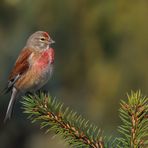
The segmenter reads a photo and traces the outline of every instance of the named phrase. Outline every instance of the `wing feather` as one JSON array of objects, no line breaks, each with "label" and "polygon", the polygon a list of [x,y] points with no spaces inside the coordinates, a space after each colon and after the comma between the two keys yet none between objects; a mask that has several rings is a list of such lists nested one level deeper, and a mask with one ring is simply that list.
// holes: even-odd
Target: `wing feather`
[{"label": "wing feather", "polygon": [[22,50],[12,70],[9,76],[8,81],[8,88],[10,89],[14,84],[21,76],[22,75],[27,71],[30,65],[29,62],[29,58],[32,53],[32,51],[30,49],[26,48]]}]

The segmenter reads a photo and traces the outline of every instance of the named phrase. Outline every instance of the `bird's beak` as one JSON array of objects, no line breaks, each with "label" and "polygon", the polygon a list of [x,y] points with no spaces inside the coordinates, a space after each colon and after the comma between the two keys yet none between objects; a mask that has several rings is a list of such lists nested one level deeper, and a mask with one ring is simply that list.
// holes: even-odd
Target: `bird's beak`
[{"label": "bird's beak", "polygon": [[51,39],[50,42],[51,44],[55,43],[55,41]]}]

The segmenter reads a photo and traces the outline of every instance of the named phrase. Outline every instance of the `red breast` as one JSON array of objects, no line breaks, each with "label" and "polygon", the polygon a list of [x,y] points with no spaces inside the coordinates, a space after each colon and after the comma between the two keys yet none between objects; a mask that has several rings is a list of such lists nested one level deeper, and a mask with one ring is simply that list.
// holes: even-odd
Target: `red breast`
[{"label": "red breast", "polygon": [[50,64],[53,64],[54,62],[54,54],[55,56],[54,49],[53,48],[49,48],[49,54]]},{"label": "red breast", "polygon": [[49,63],[52,64],[54,63],[54,49],[53,48],[49,48],[49,49],[43,52],[37,63],[39,65],[42,67],[46,67]]}]

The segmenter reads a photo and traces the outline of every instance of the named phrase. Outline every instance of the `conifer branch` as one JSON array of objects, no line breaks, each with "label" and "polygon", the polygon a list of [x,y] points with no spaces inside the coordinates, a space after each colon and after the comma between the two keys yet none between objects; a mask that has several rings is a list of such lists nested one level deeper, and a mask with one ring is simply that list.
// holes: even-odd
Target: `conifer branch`
[{"label": "conifer branch", "polygon": [[64,108],[62,103],[60,103],[57,99],[53,99],[50,95],[46,95],[42,93],[39,95],[40,96],[36,95],[31,96],[31,95],[24,97],[23,104],[24,112],[28,114],[29,114],[29,119],[31,119],[33,123],[40,120],[41,128],[47,128],[46,132],[53,131],[57,134],[62,136],[71,146],[78,147],[83,147],[88,148],[86,147],[97,148],[105,148],[104,141],[106,138],[102,136],[101,131],[98,127],[92,124],[87,120],[83,118],[75,112],[72,111],[68,108]]},{"label": "conifer branch", "polygon": [[143,148],[147,146],[148,142],[148,98],[142,96],[140,91],[136,92],[132,92],[131,95],[128,95],[128,102],[121,100],[121,107],[119,111],[121,120],[122,120],[122,124],[119,128],[119,131],[122,137],[116,138],[107,138],[103,136],[101,131],[98,127],[94,125],[77,113],[72,111],[68,108],[63,107],[63,104],[58,101],[57,99],[53,99],[50,95],[48,95],[41,93],[38,95],[31,95],[24,97],[24,100],[22,101],[24,112],[28,114],[32,122],[40,121],[41,128],[46,128],[48,132],[53,130],[56,134],[60,135],[69,143],[71,147],[82,148],[139,148]]},{"label": "conifer branch", "polygon": [[135,93],[131,91],[131,95],[127,95],[128,97],[128,102],[123,101],[122,99],[121,103],[121,107],[119,111],[120,113],[120,117],[122,121],[123,124],[119,127],[119,131],[123,137],[118,140],[122,143],[123,147],[136,148],[140,148],[145,147],[148,143],[148,139],[147,141],[148,135],[148,98],[142,96],[140,91],[139,91]]}]

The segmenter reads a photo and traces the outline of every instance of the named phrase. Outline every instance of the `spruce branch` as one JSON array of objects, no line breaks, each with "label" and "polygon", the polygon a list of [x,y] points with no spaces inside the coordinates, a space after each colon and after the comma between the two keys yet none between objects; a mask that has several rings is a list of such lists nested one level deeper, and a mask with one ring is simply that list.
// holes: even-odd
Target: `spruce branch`
[{"label": "spruce branch", "polygon": [[68,108],[64,108],[62,103],[60,103],[57,99],[53,99],[51,96],[46,94],[41,93],[38,95],[31,95],[24,97],[24,100],[22,101],[24,112],[28,114],[30,116],[27,118],[31,119],[33,123],[37,121],[40,121],[41,128],[45,128],[46,126],[47,131],[45,132],[53,131],[57,134],[62,136],[70,145],[72,147],[98,148],[102,148],[106,147],[107,143],[107,138],[103,137],[102,134],[101,130],[96,126],[92,124],[87,120],[82,117],[82,116],[77,114],[77,113],[72,111]]},{"label": "spruce branch", "polygon": [[30,118],[33,123],[39,121],[40,121],[41,128],[45,128],[48,130],[45,132],[53,131],[57,134],[62,136],[70,145],[72,147],[81,148],[79,147],[90,148],[143,148],[147,146],[148,142],[148,98],[142,96],[140,91],[136,92],[132,92],[131,95],[127,95],[129,100],[126,102],[122,100],[120,104],[121,108],[119,109],[120,117],[122,121],[122,125],[119,127],[119,131],[122,137],[112,138],[106,138],[98,127],[91,123],[80,115],[79,115],[68,108],[65,108],[63,104],[56,99],[52,98],[50,95],[41,93],[38,95],[32,95],[26,96],[22,102],[25,114],[26,112],[29,116],[29,120]]},{"label": "spruce branch", "polygon": [[135,92],[131,92],[131,95],[127,95],[128,97],[128,102],[126,102],[122,100],[121,103],[121,107],[119,111],[120,113],[120,117],[122,121],[122,125],[119,127],[119,131],[123,137],[118,139],[123,147],[132,148],[141,148],[146,147],[147,143],[148,145],[148,139],[147,141],[148,135],[148,98],[142,96],[141,92],[139,91]]}]

